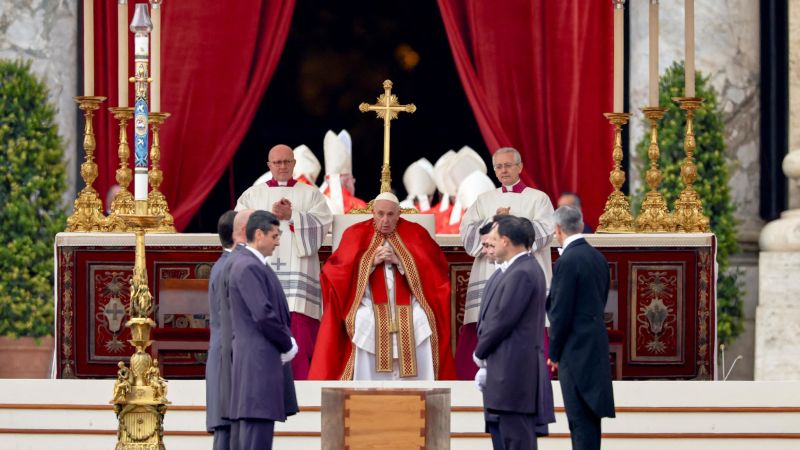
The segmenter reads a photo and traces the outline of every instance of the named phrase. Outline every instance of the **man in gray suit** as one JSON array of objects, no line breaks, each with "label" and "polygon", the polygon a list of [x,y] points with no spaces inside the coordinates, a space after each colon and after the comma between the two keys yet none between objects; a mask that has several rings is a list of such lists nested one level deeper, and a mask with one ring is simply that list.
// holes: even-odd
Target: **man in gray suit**
[{"label": "man in gray suit", "polygon": [[233,235],[233,225],[236,212],[231,210],[223,214],[218,221],[218,234],[223,250],[222,254],[212,267],[209,282],[209,317],[210,339],[205,372],[206,386],[206,401],[207,431],[214,434],[213,450],[228,450],[230,438],[230,421],[224,419],[219,394],[219,386],[221,366],[221,344],[220,340],[221,326],[221,314],[220,309],[221,297],[228,295],[222,288],[220,277],[222,269],[234,246]]},{"label": "man in gray suit", "polygon": [[570,430],[573,450],[599,450],[601,439],[601,417],[615,417],[615,411],[610,366],[608,337],[603,318],[604,310],[608,295],[610,280],[608,264],[604,256],[585,241],[581,234],[583,223],[581,211],[573,206],[560,206],[554,214],[556,226],[555,237],[562,246],[561,255],[556,262],[547,307],[550,324],[550,364],[557,369]]},{"label": "man in gray suit", "polygon": [[229,290],[233,338],[232,388],[230,402],[230,416],[238,428],[238,450],[258,450],[271,449],[275,421],[285,421],[287,417],[296,413],[298,408],[290,361],[297,354],[298,348],[290,330],[291,323],[289,307],[278,277],[266,261],[280,243],[280,223],[276,216],[266,211],[254,211],[247,223],[247,245],[240,256],[233,260],[230,273]]},{"label": "man in gray suit", "polygon": [[528,251],[535,238],[532,224],[526,219],[508,215],[496,216],[488,241],[501,268],[491,276],[487,283],[477,324],[478,341],[474,356],[485,365],[485,380],[475,379],[482,385],[484,404],[487,417],[497,418],[497,426],[487,426],[492,434],[495,450],[537,450],[537,435],[546,434],[546,425],[555,421],[553,405],[552,389],[543,349],[546,285],[544,272]]}]

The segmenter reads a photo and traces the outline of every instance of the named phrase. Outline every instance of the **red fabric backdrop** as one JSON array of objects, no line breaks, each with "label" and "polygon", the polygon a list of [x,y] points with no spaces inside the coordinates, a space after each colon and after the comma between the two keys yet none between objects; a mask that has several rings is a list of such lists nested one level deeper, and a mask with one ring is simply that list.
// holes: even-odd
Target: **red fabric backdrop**
[{"label": "red fabric backdrop", "polygon": [[[166,196],[179,231],[186,226],[228,165],[250,125],[281,55],[289,29],[294,8],[295,0],[238,0],[234,1],[166,1],[162,10],[162,109],[172,115],[162,128],[162,168],[165,175],[161,190]],[[116,121],[105,111],[105,107],[117,106],[117,1],[95,0],[95,94],[109,97],[97,118],[97,162],[101,171],[94,185],[103,198],[108,188],[115,183],[114,173],[118,165]],[[131,37],[129,71],[133,68],[132,35]],[[134,2],[130,2],[129,19],[133,16]]]},{"label": "red fabric backdrop", "polygon": [[501,2],[478,0],[438,0],[459,75],[487,146],[492,151],[504,146],[513,146],[521,152],[524,164],[523,181],[545,191],[555,201],[561,191],[575,191],[582,197],[584,214],[588,223],[595,227],[611,188],[607,175],[611,168],[611,127],[601,113],[612,110],[613,10],[608,0],[556,1],[509,0]]},{"label": "red fabric backdrop", "polygon": [[[608,0],[587,0],[582,2],[438,0],[459,75],[488,148],[493,150],[503,146],[515,146],[524,156],[523,180],[546,191],[554,200],[561,190],[577,191],[583,199],[587,222],[595,226],[611,187],[607,180],[611,164],[611,130],[602,113],[611,109],[612,63],[612,10]],[[162,109],[173,115],[162,128],[162,167],[166,176],[162,186],[180,231],[186,226],[230,162],[252,120],[281,55],[291,21],[295,0],[238,0],[234,2],[165,2],[162,21]],[[102,197],[114,181],[117,159],[117,124],[104,108],[118,105],[116,90],[116,0],[95,0],[95,24],[96,94],[110,97],[96,118],[98,177],[95,186]],[[130,42],[130,71],[134,52]],[[129,18],[133,13],[134,2],[130,2]]]}]

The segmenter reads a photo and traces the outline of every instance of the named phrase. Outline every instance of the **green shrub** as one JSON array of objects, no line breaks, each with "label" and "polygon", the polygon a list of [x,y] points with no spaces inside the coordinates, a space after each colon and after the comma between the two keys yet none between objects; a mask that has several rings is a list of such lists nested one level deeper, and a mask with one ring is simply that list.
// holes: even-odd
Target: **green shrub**
[{"label": "green shrub", "polygon": [[[698,178],[694,186],[702,200],[705,214],[710,220],[710,226],[717,238],[717,257],[718,267],[717,290],[717,335],[720,343],[729,343],[743,331],[743,291],[738,272],[729,270],[729,257],[739,250],[736,234],[733,206],[730,193],[728,164],[725,157],[724,126],[716,95],[707,78],[696,72],[696,95],[704,99],[703,106],[694,113],[694,128],[696,140],[695,162],[698,169]],[[668,109],[659,126],[660,167],[663,174],[663,181],[660,189],[672,212],[675,202],[684,186],[680,178],[680,164],[685,156],[683,142],[685,131],[686,115],[671,98],[684,95],[684,67],[682,62],[673,64],[659,80],[660,104]],[[642,186],[634,197],[634,211],[639,209],[647,187],[644,178],[649,162],[647,152],[649,145],[649,123],[646,133],[636,147],[637,154],[643,163]]]},{"label": "green shrub", "polygon": [[54,121],[56,109],[47,102],[48,90],[44,83],[31,74],[29,62],[0,60],[0,207],[3,211],[0,215],[0,335],[37,337],[53,335],[53,251],[54,235],[65,228],[65,213],[61,198],[66,186],[63,144]]}]

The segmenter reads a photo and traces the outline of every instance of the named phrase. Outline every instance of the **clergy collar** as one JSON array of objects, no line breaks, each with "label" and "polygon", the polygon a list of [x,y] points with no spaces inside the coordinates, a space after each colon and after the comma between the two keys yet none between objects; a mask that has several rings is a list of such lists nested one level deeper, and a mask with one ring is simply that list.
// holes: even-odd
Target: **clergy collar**
[{"label": "clergy collar", "polygon": [[274,179],[271,179],[266,182],[267,186],[272,187],[293,187],[297,182],[297,180],[293,179],[288,179],[290,180],[284,182],[280,182]]},{"label": "clergy collar", "polygon": [[262,263],[262,264],[266,265],[267,259],[267,257],[262,255],[258,250],[248,245],[247,244],[246,249],[252,252]]},{"label": "clergy collar", "polygon": [[583,234],[579,233],[566,237],[565,239],[562,247],[558,249],[559,253],[560,254],[564,254],[563,253],[570,244],[576,240],[584,238]]},{"label": "clergy collar", "polygon": [[502,189],[501,187],[503,193],[522,193],[526,187],[526,185],[522,182],[521,178],[520,180],[512,186],[502,186]]}]

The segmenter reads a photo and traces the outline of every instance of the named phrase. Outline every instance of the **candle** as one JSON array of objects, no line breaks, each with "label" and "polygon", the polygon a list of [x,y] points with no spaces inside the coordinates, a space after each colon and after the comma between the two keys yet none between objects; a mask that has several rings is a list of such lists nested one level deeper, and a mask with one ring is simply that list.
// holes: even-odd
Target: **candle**
[{"label": "candle", "polygon": [[128,38],[128,9],[127,0],[118,0],[118,79],[118,106],[123,107],[128,106]]},{"label": "candle", "polygon": [[135,33],[134,43],[135,79],[134,133],[135,164],[134,175],[134,200],[147,200],[148,176],[148,108],[147,99],[149,52],[149,34],[152,30],[152,25],[146,3],[137,3],[134,16],[130,26],[131,31]]},{"label": "candle", "polygon": [[161,112],[160,101],[160,81],[161,77],[160,62],[161,8],[162,0],[150,0],[153,26],[151,45],[151,74],[152,78],[151,89],[151,110],[157,112]]},{"label": "candle", "polygon": [[658,48],[659,28],[659,0],[651,0],[649,10],[650,14],[649,19],[649,106],[655,107],[659,107],[659,75],[658,70],[659,52]]},{"label": "candle", "polygon": [[685,97],[695,97],[695,72],[694,23],[694,0],[685,0]]},{"label": "candle", "polygon": [[614,7],[614,68],[613,75],[614,79],[613,94],[613,112],[623,112],[623,102],[624,76],[623,72],[624,66],[624,0],[612,0]]},{"label": "candle", "polygon": [[95,73],[94,68],[94,9],[93,0],[83,0],[83,79],[84,83],[83,96],[94,96],[94,77]]}]

